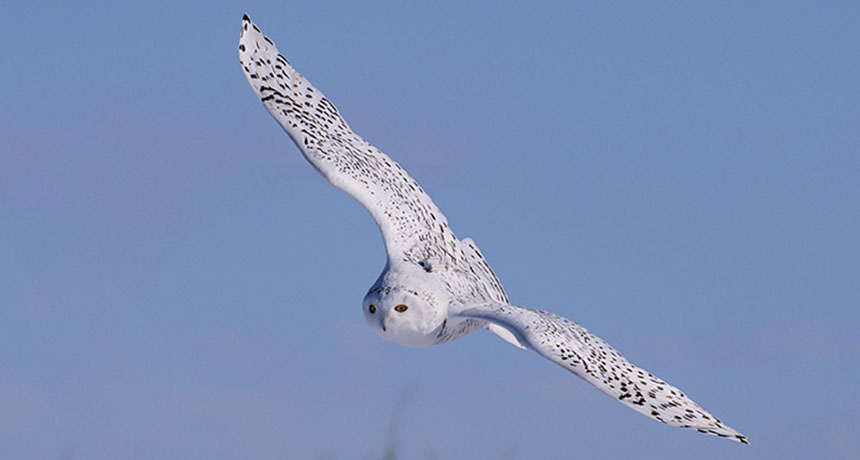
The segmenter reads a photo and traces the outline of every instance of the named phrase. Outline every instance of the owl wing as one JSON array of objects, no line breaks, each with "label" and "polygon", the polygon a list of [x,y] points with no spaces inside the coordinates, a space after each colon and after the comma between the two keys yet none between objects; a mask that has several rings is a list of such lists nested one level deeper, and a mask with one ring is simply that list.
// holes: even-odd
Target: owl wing
[{"label": "owl wing", "polygon": [[281,55],[273,42],[245,14],[238,47],[240,64],[249,83],[265,107],[297,145],[307,160],[329,183],[350,195],[367,209],[382,231],[390,265],[409,263],[443,266],[458,262],[465,265],[464,254],[445,217],[421,187],[395,161],[353,132],[334,105]]},{"label": "owl wing", "polygon": [[700,432],[731,439],[744,444],[749,444],[748,439],[703,409],[681,391],[645,370],[632,364],[602,339],[566,318],[542,310],[499,304],[485,304],[466,308],[455,316],[484,320],[508,330],[524,348],[528,348],[589,382],[605,393],[640,413],[671,426],[694,429]]}]

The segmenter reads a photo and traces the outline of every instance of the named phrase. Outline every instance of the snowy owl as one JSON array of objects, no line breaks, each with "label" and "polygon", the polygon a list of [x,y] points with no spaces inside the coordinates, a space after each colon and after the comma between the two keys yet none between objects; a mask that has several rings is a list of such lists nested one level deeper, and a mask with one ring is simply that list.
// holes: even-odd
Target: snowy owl
[{"label": "snowy owl", "polygon": [[364,297],[362,310],[368,326],[382,338],[409,347],[424,347],[455,340],[479,329],[489,330],[516,347],[531,350],[582,378],[613,398],[647,416],[669,425],[691,429],[748,444],[747,438],[703,409],[678,389],[631,363],[600,338],[565,318],[539,309],[511,305],[500,282],[473,241],[455,237],[445,217],[421,187],[396,162],[352,131],[335,106],[281,55],[273,42],[245,14],[238,47],[240,64],[249,83],[266,108],[297,145],[306,159],[329,183],[350,195],[366,208],[381,229],[388,260],[383,271]]}]

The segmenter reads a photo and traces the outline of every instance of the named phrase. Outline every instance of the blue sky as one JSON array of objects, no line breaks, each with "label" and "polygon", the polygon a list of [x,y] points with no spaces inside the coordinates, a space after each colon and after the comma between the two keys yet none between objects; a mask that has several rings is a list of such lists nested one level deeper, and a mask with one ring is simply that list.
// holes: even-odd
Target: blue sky
[{"label": "blue sky", "polygon": [[[0,446],[3,458],[379,459],[393,439],[403,459],[630,457],[643,458],[856,458],[860,449],[854,426],[860,347],[860,185],[860,8],[856,2],[733,2],[719,6],[625,3],[434,2],[426,4],[253,1],[196,3],[150,2],[107,6],[94,2],[7,2],[2,5],[4,55],[0,73],[0,379]],[[413,351],[378,339],[363,323],[360,300],[385,263],[378,230],[361,207],[318,177],[252,94],[237,64],[236,47],[242,14],[247,11],[295,66],[331,98],[355,130],[402,164],[435,199],[459,237],[474,237],[515,302],[563,314],[605,338],[630,359],[675,385],[753,441],[748,447],[661,425],[635,413],[550,363],[484,332],[441,346]]]}]

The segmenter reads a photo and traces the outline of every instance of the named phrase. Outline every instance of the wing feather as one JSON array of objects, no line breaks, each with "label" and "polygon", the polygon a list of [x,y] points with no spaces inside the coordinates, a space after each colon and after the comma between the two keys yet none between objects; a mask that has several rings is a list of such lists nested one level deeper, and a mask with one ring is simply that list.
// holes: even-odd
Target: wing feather
[{"label": "wing feather", "polygon": [[307,160],[328,182],[350,195],[366,208],[379,226],[383,236],[390,264],[411,263],[416,264],[430,260],[441,266],[463,261],[464,255],[444,216],[423,189],[393,160],[352,131],[335,106],[282,56],[273,42],[245,14],[239,44],[239,61],[249,83],[266,108],[297,145]]},{"label": "wing feather", "polygon": [[475,279],[470,284],[483,287],[484,291],[477,294],[486,301],[497,302],[505,304],[509,303],[508,297],[500,281],[473,240],[470,238],[464,238],[461,242],[461,247],[465,255],[469,265],[471,278]]},{"label": "wing feather", "polygon": [[749,444],[747,437],[726,425],[702,408],[677,388],[630,362],[603,340],[580,326],[565,318],[542,310],[499,304],[489,304],[466,308],[456,316],[485,320],[509,330],[520,343],[592,384],[605,393],[640,413],[671,426],[687,428]]}]

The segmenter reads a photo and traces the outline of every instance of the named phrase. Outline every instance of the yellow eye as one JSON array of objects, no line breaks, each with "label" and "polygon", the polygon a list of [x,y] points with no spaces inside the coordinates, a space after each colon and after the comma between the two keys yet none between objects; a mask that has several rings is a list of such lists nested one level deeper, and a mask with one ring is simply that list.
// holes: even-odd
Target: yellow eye
[{"label": "yellow eye", "polygon": [[394,307],[394,310],[398,312],[402,312],[406,311],[408,307],[405,305],[401,304]]},{"label": "yellow eye", "polygon": [[371,314],[374,314],[376,312],[376,308],[375,306],[371,304],[369,307],[369,310]]}]

